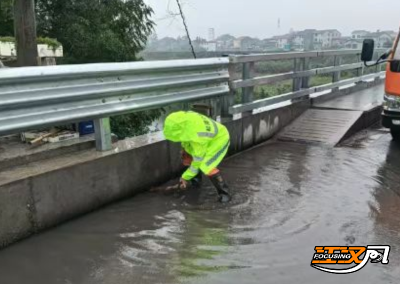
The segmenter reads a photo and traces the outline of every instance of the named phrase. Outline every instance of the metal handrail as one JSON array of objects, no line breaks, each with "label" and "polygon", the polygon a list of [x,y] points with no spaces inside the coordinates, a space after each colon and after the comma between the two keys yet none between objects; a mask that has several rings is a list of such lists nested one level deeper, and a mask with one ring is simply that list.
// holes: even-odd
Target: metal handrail
[{"label": "metal handrail", "polygon": [[[218,58],[195,60],[180,60],[145,62],[109,63],[0,69],[0,135],[15,133],[26,130],[87,120],[95,119],[96,139],[99,150],[107,150],[111,148],[110,130],[108,117],[116,115],[162,107],[170,104],[211,99],[222,100],[221,108],[215,112],[227,116],[243,112],[253,111],[258,108],[282,102],[306,97],[313,93],[337,88],[341,86],[380,76],[380,70],[371,75],[363,76],[364,67],[361,62],[341,65],[340,56],[361,54],[359,50],[340,50],[338,51],[317,51],[231,56],[227,58]],[[251,96],[254,87],[289,79],[293,80],[293,92],[275,97],[254,101]],[[294,59],[294,71],[286,73],[254,77],[254,63],[259,61],[282,60]],[[334,66],[325,67],[308,70],[308,59],[322,56],[335,56]],[[333,83],[309,89],[308,80],[311,76],[333,73]],[[347,80],[340,80],[340,71],[357,69],[358,77]],[[233,100],[235,89],[243,89],[243,99],[241,105],[234,105]],[[236,64],[243,64],[243,78],[239,80],[232,80]]]},{"label": "metal handrail", "polygon": [[[109,129],[108,117],[166,106],[171,104],[209,99],[229,94],[229,87],[228,58],[212,58],[214,59],[119,63],[74,65],[4,69],[0,71],[0,134],[10,134],[28,130],[80,121],[96,119],[95,124],[102,128],[98,132],[102,133],[103,128]],[[111,133],[104,133],[103,137],[98,137],[98,140],[108,139]],[[110,143],[98,147],[103,150],[110,148]]]},{"label": "metal handrail", "polygon": [[[230,70],[235,70],[234,66],[242,64],[242,78],[231,81],[230,85],[233,93],[238,89],[242,89],[241,96],[241,104],[237,105],[230,104],[227,112],[231,115],[252,111],[258,108],[268,106],[290,100],[305,98],[319,90],[336,90],[341,86],[362,81],[367,79],[371,76],[363,76],[364,72],[364,64],[361,62],[341,65],[341,58],[344,56],[361,54],[361,50],[330,50],[326,51],[294,52],[282,53],[262,54],[231,56],[230,61],[231,65]],[[286,80],[293,80],[293,88],[292,92],[271,98],[268,98],[255,101],[253,97],[255,87],[271,84]],[[285,73],[262,76],[255,76],[255,64],[261,62],[278,60],[294,60],[293,71]],[[313,76],[322,75],[324,74],[332,74],[332,83],[314,88],[309,88],[309,79]],[[334,57],[333,66],[310,69],[310,58]],[[357,77],[347,80],[341,80],[341,72],[348,70],[357,70]],[[377,68],[374,79],[381,76],[379,67]],[[385,50],[382,49],[376,50],[377,55]]]},{"label": "metal handrail", "polygon": [[345,64],[347,65],[325,67],[308,70],[304,71],[292,72],[264,76],[256,77],[251,79],[241,80],[236,80],[232,82],[231,86],[235,89],[247,87],[251,87],[264,85],[278,82],[290,79],[300,78],[326,74],[332,73],[340,71],[352,70],[362,68],[365,64],[360,62],[361,63]]},{"label": "metal handrail", "polygon": [[241,113],[248,112],[258,109],[269,106],[306,97],[312,94],[334,89],[337,88],[372,79],[378,78],[384,75],[386,72],[381,72],[379,73],[375,73],[359,77],[343,80],[336,82],[328,84],[322,85],[288,93],[273,97],[258,100],[248,103],[235,105],[229,108],[229,113],[233,115]]}]

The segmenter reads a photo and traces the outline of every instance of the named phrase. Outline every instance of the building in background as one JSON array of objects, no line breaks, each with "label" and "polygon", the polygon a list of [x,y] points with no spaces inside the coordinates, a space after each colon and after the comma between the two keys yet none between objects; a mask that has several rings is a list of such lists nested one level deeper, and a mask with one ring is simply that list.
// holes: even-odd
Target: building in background
[{"label": "building in background", "polygon": [[352,34],[351,39],[349,39],[344,43],[344,47],[348,49],[361,49],[364,39],[373,39],[375,42],[375,47],[378,48],[391,48],[394,40],[397,34],[396,32],[392,31],[381,31],[371,32],[363,30],[356,30],[358,31],[353,31]]},{"label": "building in background", "polygon": [[356,30],[352,32],[351,37],[353,39],[362,39],[371,32],[364,30]]},{"label": "building in background", "polygon": [[335,29],[325,30],[308,29],[301,31],[292,31],[288,34],[277,36],[272,37],[271,40],[276,40],[276,48],[284,50],[298,50],[300,51],[307,50],[326,49],[331,48],[338,43],[338,39],[342,37],[341,33]]},{"label": "building in background", "polygon": [[[374,39],[377,48],[390,48],[396,36],[396,32],[392,31],[381,31],[371,32],[364,30],[356,30],[352,32],[350,36],[342,36],[341,32],[336,29],[328,29],[324,30],[310,29],[299,31],[290,30],[287,34],[275,36],[270,38],[260,39],[247,36],[236,37],[230,34],[226,34],[216,37],[214,28],[208,29],[208,39],[198,37],[193,41],[196,52],[221,52],[225,53],[246,52],[246,53],[255,52],[303,51],[337,49],[361,49],[363,40],[367,38]],[[186,53],[190,52],[187,36],[175,38],[166,37],[159,40],[155,34],[149,38],[146,52],[154,52],[158,53],[167,52],[180,53],[178,52]]]},{"label": "building in background", "polygon": [[289,45],[290,47],[291,41],[292,36],[288,34],[286,35],[276,36],[272,37],[272,40],[276,42],[276,48],[281,49],[283,49],[282,50],[286,48],[286,50]]},{"label": "building in background", "polygon": [[212,42],[215,41],[215,30],[214,28],[210,28],[209,30],[208,37],[208,41]]},{"label": "building in background", "polygon": [[314,49],[325,49],[332,48],[333,46],[333,40],[342,37],[342,35],[338,30],[334,29],[331,29],[327,30],[318,30],[314,32]]},{"label": "building in background", "polygon": [[355,49],[359,50],[362,49],[363,41],[363,39],[359,39],[351,38],[344,43],[343,47],[346,49]]},{"label": "building in background", "polygon": [[246,51],[261,50],[262,46],[262,41],[256,38],[253,38],[248,36],[244,36],[238,38],[233,41],[233,49],[239,51]]},{"label": "building in background", "polygon": [[347,42],[352,39],[351,36],[343,36],[341,37],[333,38],[332,41],[332,49],[339,49],[344,48],[344,47],[346,43]]},{"label": "building in background", "polygon": [[200,43],[200,47],[204,49],[205,51],[210,52],[216,52],[217,50],[217,45],[216,41],[208,41]]},{"label": "building in background", "polygon": [[364,38],[373,39],[375,42],[375,47],[380,48],[391,48],[394,40],[395,36],[392,36],[390,32],[382,32],[378,31],[376,32],[367,34]]},{"label": "building in background", "polygon": [[233,49],[235,39],[236,39],[235,37],[229,34],[226,34],[222,35],[217,38],[216,37],[217,50],[224,51],[228,51]]}]

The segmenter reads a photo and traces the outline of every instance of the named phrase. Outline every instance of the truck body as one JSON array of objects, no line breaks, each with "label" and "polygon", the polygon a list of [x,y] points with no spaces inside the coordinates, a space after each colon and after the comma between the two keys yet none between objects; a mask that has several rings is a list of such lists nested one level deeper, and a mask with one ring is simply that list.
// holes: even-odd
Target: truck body
[{"label": "truck body", "polygon": [[382,125],[385,127],[390,129],[394,140],[400,141],[400,42],[400,31],[393,45],[392,51],[389,56],[386,70],[385,91],[383,111],[382,118]]}]

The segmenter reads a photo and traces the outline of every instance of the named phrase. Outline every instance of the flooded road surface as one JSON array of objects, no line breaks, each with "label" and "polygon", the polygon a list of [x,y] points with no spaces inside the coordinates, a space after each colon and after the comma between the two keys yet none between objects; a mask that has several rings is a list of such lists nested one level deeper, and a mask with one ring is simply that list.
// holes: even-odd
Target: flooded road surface
[{"label": "flooded road surface", "polygon": [[[272,142],[231,158],[225,162],[223,170],[235,193],[233,204],[225,208],[215,203],[216,196],[208,184],[201,193],[193,191],[182,197],[155,194],[144,194],[101,210],[21,242],[0,252],[0,284],[29,284],[154,283],[305,283],[400,283],[400,147],[392,143],[388,132],[381,130],[372,130],[359,135],[339,148],[305,145],[292,143]],[[391,245],[388,265],[370,263],[361,271],[347,275],[337,275],[321,272],[309,266],[316,246],[348,246]]]}]

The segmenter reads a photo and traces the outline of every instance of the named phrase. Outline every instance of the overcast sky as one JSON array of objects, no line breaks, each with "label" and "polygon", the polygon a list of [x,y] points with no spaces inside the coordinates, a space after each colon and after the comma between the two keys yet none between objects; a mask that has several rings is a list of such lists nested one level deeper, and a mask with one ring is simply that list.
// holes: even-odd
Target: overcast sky
[{"label": "overcast sky", "polygon": [[[400,23],[400,0],[275,0],[181,0],[185,12],[192,37],[200,36],[204,38],[208,38],[208,28],[214,28],[216,36],[227,33],[237,36],[249,35],[254,37],[265,38],[273,35],[287,33],[290,29],[299,30],[310,28],[323,29],[337,29],[345,35],[349,35],[353,29],[364,29],[375,31],[379,29],[384,30],[398,30]],[[184,35],[184,31],[180,18],[172,17],[168,14],[177,12],[176,0],[144,0],[155,9],[154,18],[157,24],[157,33],[159,37]],[[278,21],[280,17],[282,27],[278,30]]]}]

